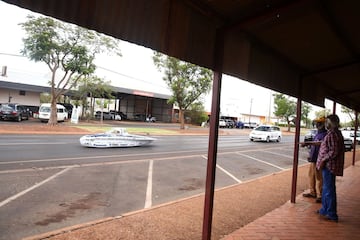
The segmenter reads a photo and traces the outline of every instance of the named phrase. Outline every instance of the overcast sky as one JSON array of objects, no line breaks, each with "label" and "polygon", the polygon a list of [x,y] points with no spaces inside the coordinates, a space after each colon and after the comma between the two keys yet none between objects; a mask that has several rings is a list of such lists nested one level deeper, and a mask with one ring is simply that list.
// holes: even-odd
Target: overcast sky
[{"label": "overcast sky", "polygon": [[[155,67],[152,61],[152,56],[153,50],[123,41],[121,41],[120,48],[123,56],[119,57],[104,55],[96,57],[97,70],[96,75],[107,80],[111,80],[112,85],[121,87],[165,94],[171,94],[165,83],[162,79],[162,75]],[[0,39],[0,66],[7,66],[9,72],[25,73],[28,77],[24,79],[25,82],[35,84],[46,85],[50,75],[49,71],[44,63],[35,63],[31,62],[24,57],[19,56],[22,45],[22,39],[24,36],[24,32],[18,24],[26,21],[27,14],[36,14],[24,9],[0,1],[0,28],[2,32]],[[221,114],[227,115],[237,116],[242,113],[268,116],[270,111],[272,116],[273,104],[271,96],[274,92],[239,79],[224,75],[223,77],[221,97]],[[206,110],[210,112],[211,106],[211,91],[209,95],[204,97]],[[331,102],[327,102],[326,106],[331,109],[332,107]],[[314,110],[319,110],[319,108],[314,107]]]}]

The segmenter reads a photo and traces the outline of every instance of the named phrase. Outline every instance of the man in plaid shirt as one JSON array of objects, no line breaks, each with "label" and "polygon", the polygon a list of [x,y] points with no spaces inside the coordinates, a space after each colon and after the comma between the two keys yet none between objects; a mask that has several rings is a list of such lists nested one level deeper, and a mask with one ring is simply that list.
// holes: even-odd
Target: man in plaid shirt
[{"label": "man in plaid shirt", "polygon": [[320,148],[317,160],[317,169],[322,169],[323,182],[322,203],[322,208],[318,212],[324,219],[333,221],[337,222],[338,220],[337,210],[336,187],[335,183],[336,181],[336,176],[343,176],[344,164],[344,151],[345,153],[344,140],[341,132],[339,129],[340,121],[337,115],[333,114],[328,116],[326,120],[326,127],[328,130],[328,132],[320,146]]}]

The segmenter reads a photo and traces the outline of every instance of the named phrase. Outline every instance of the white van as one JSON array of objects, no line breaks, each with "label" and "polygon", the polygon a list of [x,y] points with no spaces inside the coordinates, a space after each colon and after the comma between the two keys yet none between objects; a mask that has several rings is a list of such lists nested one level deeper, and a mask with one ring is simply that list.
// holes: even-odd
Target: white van
[{"label": "white van", "polygon": [[[44,103],[43,105],[42,103],[39,109],[39,118],[41,122],[48,122],[49,118],[50,118],[51,108],[51,104],[49,103]],[[68,119],[68,113],[66,109],[63,105],[59,104],[57,104],[57,121],[64,121]]]}]

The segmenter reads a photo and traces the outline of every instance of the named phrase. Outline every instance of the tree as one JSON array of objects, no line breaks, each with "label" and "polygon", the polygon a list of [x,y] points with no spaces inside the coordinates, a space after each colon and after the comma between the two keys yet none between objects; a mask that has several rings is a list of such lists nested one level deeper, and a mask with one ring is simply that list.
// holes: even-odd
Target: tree
[{"label": "tree", "polygon": [[184,62],[172,57],[166,56],[160,53],[154,52],[153,59],[155,65],[159,71],[164,71],[164,75],[163,79],[167,84],[172,92],[172,96],[167,102],[171,104],[176,104],[179,108],[180,129],[184,129],[185,122],[184,119],[184,113],[191,105],[193,103],[203,95],[209,92],[211,88],[212,76],[212,71],[195,65],[193,64]]},{"label": "tree", "polygon": [[200,125],[208,119],[208,116],[205,110],[203,103],[199,101],[192,104],[186,112],[185,115],[191,119],[191,123],[194,124]]},{"label": "tree", "polygon": [[287,122],[288,127],[288,131],[290,131],[290,123],[292,122],[296,115],[296,103],[288,97],[283,94],[273,94],[274,98],[274,109],[275,107],[274,115],[281,118]]},{"label": "tree", "polygon": [[[81,78],[80,78],[77,84],[76,89],[77,89],[75,97],[79,99],[81,102],[84,109],[82,113],[82,118],[85,112],[89,112],[90,113],[86,116],[89,120],[90,116],[94,116],[94,112],[95,98],[105,98],[110,99],[114,98],[112,95],[112,89],[109,82],[105,82],[104,80],[99,78],[95,76],[85,76]],[[90,105],[88,102],[88,97],[90,97]]]},{"label": "tree", "polygon": [[40,96],[40,103],[47,103],[51,101],[51,98],[50,94],[46,93],[41,93]]},{"label": "tree", "polygon": [[[342,105],[341,108],[341,112],[347,114],[350,119],[350,126],[353,127],[355,126],[355,120],[356,114],[355,116],[355,111]],[[358,119],[359,117],[359,112],[358,114]]]},{"label": "tree", "polygon": [[60,96],[64,94],[72,88],[78,82],[81,77],[90,75],[94,73],[96,67],[93,62],[97,53],[101,53],[106,51],[110,51],[120,56],[121,54],[118,45],[118,40],[106,36],[71,24],[64,23],[48,17],[40,17],[28,16],[28,20],[24,23],[20,24],[27,34],[23,40],[24,46],[21,52],[31,60],[37,62],[44,62],[49,68],[51,72],[51,78],[49,82],[51,89],[51,112],[48,124],[51,125],[57,124],[56,104]]},{"label": "tree", "polygon": [[305,126],[308,127],[309,120],[308,116],[312,108],[310,104],[303,102],[302,103],[301,118],[302,121],[305,122]]}]

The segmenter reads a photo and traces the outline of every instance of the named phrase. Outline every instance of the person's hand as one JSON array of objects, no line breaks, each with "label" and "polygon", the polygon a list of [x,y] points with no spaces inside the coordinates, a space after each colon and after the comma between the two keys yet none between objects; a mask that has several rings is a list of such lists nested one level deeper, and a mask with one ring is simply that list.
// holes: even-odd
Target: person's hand
[{"label": "person's hand", "polygon": [[321,161],[320,164],[320,169],[322,169],[325,165],[325,161]]}]

